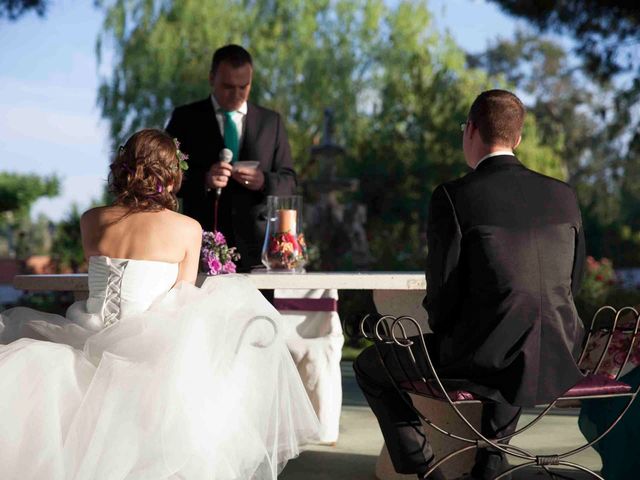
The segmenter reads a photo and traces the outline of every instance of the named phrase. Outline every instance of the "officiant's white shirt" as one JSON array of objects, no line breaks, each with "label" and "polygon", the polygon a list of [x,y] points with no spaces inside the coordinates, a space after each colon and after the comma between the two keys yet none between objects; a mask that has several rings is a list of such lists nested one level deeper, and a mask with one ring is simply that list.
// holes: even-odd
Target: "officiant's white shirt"
[{"label": "officiant's white shirt", "polygon": [[[248,108],[246,100],[236,111],[233,111],[231,115],[239,134],[239,145],[242,145],[244,134],[244,126]],[[223,111],[217,102],[214,95],[212,93],[210,96],[221,135],[224,139],[224,116]]]}]

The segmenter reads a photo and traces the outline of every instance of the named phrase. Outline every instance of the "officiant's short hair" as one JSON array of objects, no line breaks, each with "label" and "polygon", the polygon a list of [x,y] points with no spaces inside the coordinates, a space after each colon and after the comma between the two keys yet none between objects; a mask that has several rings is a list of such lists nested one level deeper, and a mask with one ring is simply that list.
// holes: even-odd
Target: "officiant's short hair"
[{"label": "officiant's short hair", "polygon": [[214,53],[212,59],[210,72],[215,75],[218,68],[221,63],[225,62],[229,63],[232,67],[237,68],[246,65],[246,64],[253,65],[251,54],[241,46],[234,44],[229,44],[217,49]]},{"label": "officiant's short hair", "polygon": [[483,92],[474,100],[469,112],[468,119],[478,128],[482,141],[487,145],[498,145],[513,148],[517,143],[522,131],[525,114],[525,107],[517,96],[506,90],[495,89]]}]

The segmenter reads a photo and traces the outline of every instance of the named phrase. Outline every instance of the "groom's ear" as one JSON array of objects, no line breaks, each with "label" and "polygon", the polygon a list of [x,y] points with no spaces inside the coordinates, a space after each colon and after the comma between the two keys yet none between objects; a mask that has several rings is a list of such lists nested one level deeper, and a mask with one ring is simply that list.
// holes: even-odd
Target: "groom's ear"
[{"label": "groom's ear", "polygon": [[514,150],[520,145],[522,137],[520,134],[515,144],[512,148]]}]

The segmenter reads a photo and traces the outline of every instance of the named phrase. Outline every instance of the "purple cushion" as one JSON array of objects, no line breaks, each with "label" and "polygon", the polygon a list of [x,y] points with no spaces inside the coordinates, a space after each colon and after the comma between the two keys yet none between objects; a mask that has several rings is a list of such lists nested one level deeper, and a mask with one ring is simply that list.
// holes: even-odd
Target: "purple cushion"
[{"label": "purple cushion", "polygon": [[274,298],[273,303],[275,307],[279,311],[299,311],[322,312],[332,312],[337,311],[337,300],[333,298]]},{"label": "purple cushion", "polygon": [[[430,382],[426,384],[421,381],[410,382],[406,381],[399,384],[400,388],[406,391],[424,396],[430,397],[435,399],[444,400],[444,396],[437,384]],[[447,390],[448,397],[454,402],[477,400],[473,393],[458,389]]]},{"label": "purple cushion", "polygon": [[[629,385],[601,374],[592,374],[587,376],[581,381],[565,393],[562,397],[567,398],[629,393],[633,389]],[[421,381],[412,382],[401,382],[399,386],[404,390],[410,392],[440,400],[444,400],[444,397],[438,386],[433,382],[425,383]],[[466,401],[470,401],[478,399],[474,394],[468,391],[457,389],[446,390],[449,397],[453,402]]]},{"label": "purple cushion", "polygon": [[572,397],[592,396],[612,394],[619,394],[631,392],[631,386],[622,382],[613,379],[603,374],[590,374],[564,394],[563,397]]}]

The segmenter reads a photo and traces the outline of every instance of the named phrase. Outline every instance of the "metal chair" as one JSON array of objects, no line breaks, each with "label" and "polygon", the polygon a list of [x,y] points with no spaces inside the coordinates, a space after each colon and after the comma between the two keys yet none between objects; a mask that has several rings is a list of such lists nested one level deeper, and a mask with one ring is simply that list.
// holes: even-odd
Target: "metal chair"
[{"label": "metal chair", "polygon": [[[456,387],[456,380],[440,378],[431,359],[419,323],[412,317],[387,315],[372,317],[368,314],[360,321],[360,331],[364,337],[373,340],[383,365],[393,384],[400,392],[423,396],[448,403],[458,417],[473,433],[472,437],[455,434],[438,425],[434,419],[427,418],[407,400],[408,404],[423,421],[442,434],[467,444],[453,451],[433,464],[428,474],[463,452],[489,447],[510,456],[520,459],[523,463],[513,466],[494,478],[501,479],[509,474],[533,465],[540,467],[552,478],[551,466],[564,466],[582,471],[597,479],[604,480],[599,474],[584,466],[568,461],[568,458],[590,447],[601,439],[617,424],[627,411],[638,394],[640,386],[634,388],[618,380],[639,341],[640,315],[636,308],[626,307],[617,310],[609,305],[599,309],[592,318],[578,363],[585,374],[584,379],[544,408],[534,419],[510,435],[499,439],[485,437],[460,411],[459,406],[464,404],[489,402],[474,394]],[[537,455],[525,449],[502,443],[531,428],[555,407],[575,406],[584,399],[608,399],[621,396],[627,399],[627,403],[609,427],[595,439],[573,449],[550,455]],[[394,344],[406,350],[414,369],[413,375],[403,369],[404,378],[394,378],[385,364],[379,348],[380,343]],[[603,363],[609,352],[614,336],[627,335],[627,346],[623,362],[610,374],[601,373]],[[590,342],[595,336],[605,339],[604,346],[594,362]],[[416,359],[421,355],[426,360],[427,372]],[[419,332],[414,336],[407,335],[408,331]],[[397,357],[397,349],[391,349]],[[591,357],[591,364],[586,360]],[[396,358],[398,364],[402,363]]]}]

